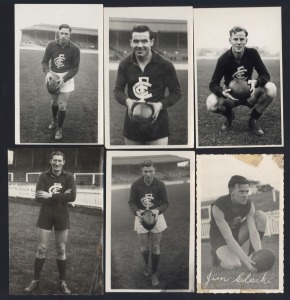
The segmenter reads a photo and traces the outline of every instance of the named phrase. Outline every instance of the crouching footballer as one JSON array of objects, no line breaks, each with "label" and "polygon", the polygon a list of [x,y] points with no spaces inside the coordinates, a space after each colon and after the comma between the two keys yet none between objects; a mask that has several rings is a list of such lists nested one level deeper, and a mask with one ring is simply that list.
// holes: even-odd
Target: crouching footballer
[{"label": "crouching footballer", "polygon": [[42,203],[39,214],[38,220],[36,225],[38,232],[38,243],[36,255],[34,263],[34,277],[29,286],[25,288],[25,293],[30,293],[38,288],[40,276],[45,260],[51,232],[54,227],[55,234],[56,254],[57,254],[56,261],[59,274],[59,278],[60,282],[59,286],[61,293],[69,295],[71,292],[68,288],[65,281],[66,271],[66,244],[68,236],[69,222],[69,214],[67,206],[67,203],[75,201],[76,195],[76,185],[74,177],[71,173],[65,171],[63,167],[65,163],[65,157],[62,152],[56,151],[58,152],[52,152],[50,158],[50,168],[40,175],[36,188],[36,201]]},{"label": "crouching footballer", "polygon": [[[167,225],[163,214],[169,206],[166,188],[164,183],[155,177],[156,170],[153,162],[149,160],[145,160],[142,165],[141,169],[142,173],[142,177],[137,180],[132,184],[130,192],[130,199],[128,203],[131,210],[134,213],[135,217],[134,231],[137,232],[141,248],[141,253],[144,259],[144,268],[143,273],[146,277],[150,276],[149,259],[151,255],[151,267],[152,265],[151,280],[152,286],[156,286],[160,283],[157,277],[157,272],[160,256],[160,245],[162,233],[167,227]],[[145,210],[151,210],[155,217],[155,224],[153,228],[145,228],[142,221],[142,215]]]},{"label": "crouching footballer", "polygon": [[[260,210],[255,210],[254,204],[248,199],[250,184],[246,177],[235,175],[231,177],[228,183],[229,194],[219,198],[212,204],[210,228],[210,236],[211,252],[213,260],[213,266],[222,268],[228,270],[239,268],[243,265],[247,267],[250,272],[256,272],[255,263],[252,259],[252,253],[261,249],[261,241],[266,230],[267,218],[266,214]],[[248,239],[250,242],[249,250],[246,254],[241,247]]]}]

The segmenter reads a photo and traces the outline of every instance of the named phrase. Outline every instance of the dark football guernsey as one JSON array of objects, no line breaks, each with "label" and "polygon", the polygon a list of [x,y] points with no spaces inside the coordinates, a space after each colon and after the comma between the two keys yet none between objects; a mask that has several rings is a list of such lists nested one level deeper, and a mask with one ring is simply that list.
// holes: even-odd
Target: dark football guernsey
[{"label": "dark football guernsey", "polygon": [[53,72],[59,73],[63,73],[68,72],[63,78],[65,82],[72,78],[77,74],[79,70],[80,58],[80,48],[75,44],[71,40],[64,48],[59,44],[59,40],[54,40],[56,41],[49,42],[46,48],[45,53],[43,57],[42,64],[42,68],[45,73],[49,73],[49,64],[50,62],[50,67]]},{"label": "dark football guernsey", "polygon": [[131,187],[130,195],[130,199],[128,203],[131,210],[136,214],[136,211],[141,210],[150,209],[150,210],[158,208],[160,215],[167,209],[169,205],[166,188],[164,183],[156,178],[154,178],[150,186],[145,185],[143,177],[133,183]]},{"label": "dark football guernsey", "polygon": [[[247,200],[246,204],[244,205],[233,206],[230,195],[226,195],[219,198],[212,204],[212,208],[214,204],[223,212],[225,220],[228,224],[232,232],[235,239],[237,240],[240,226],[245,220],[251,208],[251,201]],[[216,245],[226,245],[226,242],[220,230],[217,225],[211,211],[210,232],[210,240],[212,247],[217,249]]]},{"label": "dark football guernsey", "polygon": [[[152,58],[143,71],[138,64],[134,54],[132,54],[121,61],[119,65],[114,91],[115,99],[121,104],[126,106],[126,99],[143,100],[147,102],[161,102],[163,105],[163,109],[161,110],[157,119],[153,124],[149,123],[145,125],[141,123],[135,122],[130,119],[126,110],[124,124],[123,135],[130,139],[144,141],[150,141],[169,136],[169,125],[167,108],[175,104],[181,99],[182,95],[180,84],[178,80],[175,68],[171,62],[156,52],[152,50]],[[125,92],[126,87],[128,88],[128,96]],[[166,95],[166,89],[168,89],[168,95]]]},{"label": "dark football guernsey", "polygon": [[[59,176],[55,176],[50,169],[41,174],[36,187],[36,191],[40,191],[39,190],[52,193],[52,199],[36,198],[36,201],[42,203],[46,205],[56,205],[54,204],[62,205],[66,205],[67,202],[71,202],[75,201],[76,195],[76,186],[74,176],[70,173],[63,170]],[[69,194],[64,192],[70,190]]]},{"label": "dark football guernsey", "polygon": [[69,215],[67,207],[67,203],[75,201],[76,195],[76,186],[74,176],[70,173],[63,170],[59,176],[55,176],[50,169],[41,174],[36,187],[36,191],[43,191],[52,193],[52,199],[46,199],[37,197],[36,200],[37,202],[42,203],[37,223],[36,225],[40,228],[50,230],[54,226],[56,230],[63,230],[69,228]]},{"label": "dark football guernsey", "polygon": [[239,63],[236,61],[231,48],[221,56],[219,58],[216,65],[209,87],[210,91],[216,95],[220,97],[224,97],[222,94],[223,89],[220,85],[222,78],[224,78],[224,84],[227,88],[231,80],[236,79],[248,80],[252,79],[253,70],[255,69],[258,74],[256,87],[260,86],[262,87],[270,80],[270,76],[257,50],[253,48],[249,48],[245,47],[245,50],[241,60]]}]

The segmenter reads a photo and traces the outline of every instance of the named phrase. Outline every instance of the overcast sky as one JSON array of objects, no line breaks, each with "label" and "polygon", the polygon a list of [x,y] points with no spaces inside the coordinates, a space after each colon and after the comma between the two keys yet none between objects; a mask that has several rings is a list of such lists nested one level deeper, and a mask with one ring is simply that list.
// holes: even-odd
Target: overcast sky
[{"label": "overcast sky", "polygon": [[194,30],[195,48],[221,48],[230,47],[229,40],[229,30],[236,25],[240,25],[246,28],[249,33],[247,46],[251,47],[252,46],[267,47],[273,53],[279,52],[281,48],[281,10],[279,7],[275,7],[266,8],[261,7],[257,8],[228,8],[194,9]]},{"label": "overcast sky", "polygon": [[269,184],[278,190],[281,190],[281,183],[283,176],[283,172],[272,159],[270,155],[263,155],[263,159],[258,167],[253,167],[248,164],[241,161],[231,155],[200,155],[196,157],[198,162],[197,167],[197,177],[201,191],[201,200],[212,197],[220,196],[228,193],[227,185],[230,178],[234,175],[240,175],[245,177],[250,180],[254,180],[259,181],[263,184]]}]

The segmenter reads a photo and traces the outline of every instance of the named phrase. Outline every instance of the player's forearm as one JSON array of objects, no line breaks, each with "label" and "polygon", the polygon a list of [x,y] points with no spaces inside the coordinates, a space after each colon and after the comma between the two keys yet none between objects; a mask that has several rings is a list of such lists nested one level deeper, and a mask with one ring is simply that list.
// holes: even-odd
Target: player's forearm
[{"label": "player's forearm", "polygon": [[128,204],[130,209],[133,213],[135,216],[136,214],[136,213],[139,209],[136,204],[135,201],[129,200]]},{"label": "player's forearm", "polygon": [[246,254],[242,249],[235,239],[233,238],[229,239],[225,239],[227,243],[227,244],[232,251],[239,257],[242,262],[243,262],[247,259],[247,255]]},{"label": "player's forearm", "polygon": [[270,75],[258,52],[256,50],[255,55],[255,64],[254,66],[258,74],[258,76],[256,79],[258,83],[258,86],[262,86],[263,87],[269,80],[270,82]]},{"label": "player's forearm", "polygon": [[114,92],[113,90],[114,96],[115,98],[117,102],[118,102],[122,105],[126,106],[126,101],[128,97],[125,93],[123,89],[116,87],[115,86]]},{"label": "player's forearm", "polygon": [[255,251],[257,251],[261,249],[261,242],[259,234],[257,230],[254,231],[249,233],[250,239],[250,241]]},{"label": "player's forearm", "polygon": [[215,69],[210,82],[209,84],[209,88],[211,92],[219,97],[224,97],[222,93],[223,89],[220,85],[221,81],[224,76],[224,71],[223,71],[226,67],[224,63],[220,58],[218,61]]},{"label": "player's forearm", "polygon": [[63,77],[64,82],[66,82],[70,79],[74,77],[78,72],[79,71],[79,67],[76,67],[72,69]]},{"label": "player's forearm", "polygon": [[210,91],[214,94],[219,97],[224,97],[223,93],[221,92],[223,92],[223,88],[220,86],[221,85],[214,82],[210,82],[209,87]]},{"label": "player's forearm", "polygon": [[266,83],[270,81],[270,77],[269,73],[267,74],[263,74],[258,76],[256,79],[258,83],[257,87],[258,86],[259,86],[263,87]]},{"label": "player's forearm", "polygon": [[49,65],[48,61],[44,61],[43,59],[42,64],[42,69],[45,74],[47,74],[49,71]]},{"label": "player's forearm", "polygon": [[163,107],[163,109],[165,109],[172,106],[178,102],[182,97],[182,91],[180,87],[177,87],[169,92],[169,94],[164,100],[160,101],[162,103]]},{"label": "player's forearm", "polygon": [[45,51],[42,61],[41,60],[42,69],[44,73],[48,73],[49,71],[49,62],[51,57],[50,56],[50,49],[49,45],[48,45]]},{"label": "player's forearm", "polygon": [[157,209],[159,210],[159,214],[161,214],[166,211],[169,206],[169,202],[167,201],[162,202],[161,204]]},{"label": "player's forearm", "polygon": [[77,195],[72,192],[68,192],[70,193],[63,193],[53,194],[52,196],[52,200],[55,201],[60,201],[64,203],[73,202],[75,201],[76,196]]}]

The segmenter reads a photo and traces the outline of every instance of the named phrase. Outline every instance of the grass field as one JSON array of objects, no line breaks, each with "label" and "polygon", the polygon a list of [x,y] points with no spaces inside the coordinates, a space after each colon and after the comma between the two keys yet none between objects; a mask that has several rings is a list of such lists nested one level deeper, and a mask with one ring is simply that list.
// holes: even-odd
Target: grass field
[{"label": "grass field", "polygon": [[[253,290],[258,289],[256,290],[279,289],[279,235],[275,235],[271,237],[265,237],[262,242],[262,248],[269,248],[273,250],[275,254],[276,258],[275,264],[271,270],[265,273],[261,273],[253,274],[248,278],[247,283],[243,282],[238,282],[241,278],[245,279],[250,273],[245,267],[237,270],[229,271],[224,270],[220,267],[216,268],[213,267],[211,257],[210,251],[211,247],[209,242],[207,241],[202,242],[201,249],[201,288],[205,290],[212,289],[230,289],[247,290],[245,289]],[[261,280],[264,275],[266,279],[264,283],[254,282],[248,283],[252,279]],[[249,243],[248,242],[242,247],[247,254]],[[212,280],[208,281],[208,277],[211,273]],[[227,280],[222,279],[226,278]]]},{"label": "grass field", "polygon": [[[189,223],[190,219],[189,194],[189,184],[183,184],[181,185],[171,185],[167,186],[167,190],[169,199],[169,207],[164,214],[168,227],[163,233],[161,243],[161,256],[158,271],[160,284],[155,288],[164,290],[171,289],[189,289]],[[111,285],[112,289],[153,289],[151,285],[150,278],[143,277],[143,271],[144,263],[141,255],[139,243],[137,235],[133,230],[134,224],[134,217],[128,206],[129,192],[128,188],[123,190],[112,190],[111,241],[111,270],[106,270],[106,272],[111,272]]]},{"label": "grass field", "polygon": [[[192,99],[188,99],[188,75],[186,70],[176,70],[180,82],[183,94],[182,99],[176,104],[168,109],[169,117],[169,123],[171,135],[169,138],[169,145],[186,145],[188,137],[188,101],[192,101]],[[113,93],[117,71],[110,69],[109,95],[110,93],[110,141],[111,145],[124,145],[123,128],[124,118],[126,111],[126,107],[119,104],[115,99]]]},{"label": "grass field", "polygon": [[[44,53],[43,51],[21,50],[20,53],[20,143],[55,143],[54,135],[56,131],[47,129],[52,117],[50,102],[50,96],[45,87],[45,75],[42,71],[41,62]],[[98,143],[98,137],[98,55],[95,54],[81,53],[81,59],[79,72],[75,77],[75,91],[71,93],[67,109],[66,118],[63,127],[63,136],[62,143]]]},{"label": "grass field", "polygon": [[[100,211],[94,210],[70,208],[70,216],[71,228],[69,232],[67,247],[67,283],[73,294],[89,295],[97,263],[97,254],[96,252],[97,244],[100,238],[100,232],[103,221],[103,218]],[[31,200],[22,201],[11,199],[9,201],[9,237],[10,259],[10,268],[9,277],[10,293],[15,295],[24,294],[24,289],[30,282],[33,278],[33,267],[35,255],[37,248],[37,231],[35,226],[39,211],[39,205],[26,204]],[[59,281],[56,263],[54,232],[52,232],[46,260],[40,279],[40,286],[34,294],[50,295],[59,293],[58,288]]]},{"label": "grass field", "polygon": [[[221,130],[221,126],[224,121],[224,117],[220,115],[208,112],[206,108],[206,100],[210,92],[208,86],[216,64],[216,60],[201,60],[197,60],[197,89],[198,97],[197,101],[198,105],[198,146],[236,146],[241,145],[245,146],[250,145],[282,145],[281,120],[281,111],[282,101],[280,91],[280,60],[265,60],[264,62],[271,76],[271,81],[275,83],[277,87],[277,97],[264,113],[260,120],[260,124],[265,133],[264,137],[258,137],[252,134],[248,131],[247,122],[251,110],[249,108],[242,106],[235,108],[236,118],[233,124],[231,131],[224,132]],[[255,73],[252,78],[255,78]]]}]

